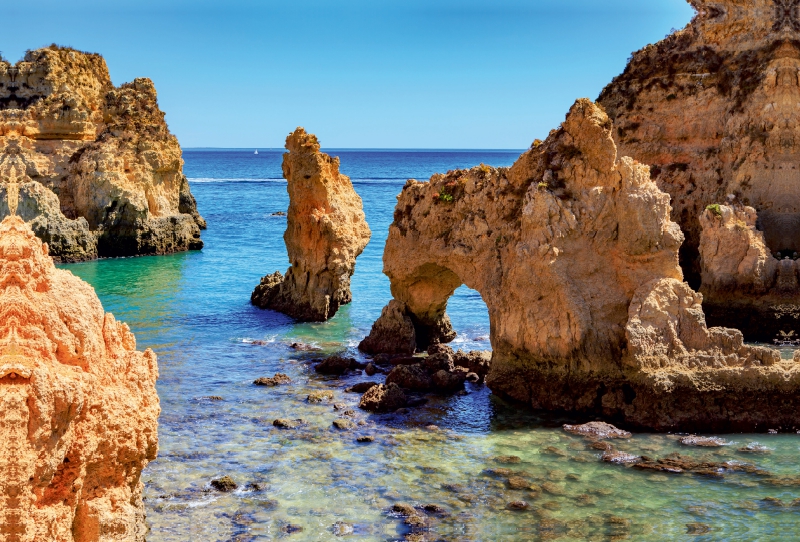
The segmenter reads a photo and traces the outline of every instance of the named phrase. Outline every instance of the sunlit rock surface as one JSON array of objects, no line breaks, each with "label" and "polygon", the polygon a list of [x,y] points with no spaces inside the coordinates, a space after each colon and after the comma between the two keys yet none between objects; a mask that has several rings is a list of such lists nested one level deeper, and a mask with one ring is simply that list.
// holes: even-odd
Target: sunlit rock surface
[{"label": "sunlit rock surface", "polygon": [[[492,366],[487,382],[493,391],[537,408],[593,412],[649,427],[754,428],[770,419],[795,420],[799,415],[783,406],[796,388],[794,364],[784,365],[776,351],[744,345],[740,331],[707,327],[701,305],[702,297],[683,282],[677,256],[683,237],[677,224],[670,220],[669,197],[651,181],[648,167],[617,156],[612,123],[602,109],[586,99],[576,102],[564,123],[543,142],[537,142],[510,168],[500,170],[484,166],[436,175],[428,182],[408,181],[399,198],[384,255],[384,271],[390,279],[393,298],[361,346],[372,353],[426,347],[420,336],[436,343],[449,296],[463,283],[479,292],[487,305],[491,322]],[[759,398],[755,409],[740,397]]]},{"label": "sunlit rock surface", "polygon": [[[705,208],[717,204],[753,207],[756,215],[753,225],[762,233],[751,237],[755,244],[747,250],[794,258],[800,249],[800,109],[800,10],[795,0],[694,0],[698,13],[689,26],[634,54],[625,71],[604,90],[599,99],[616,125],[614,134],[620,153],[652,166],[651,175],[658,186],[672,197],[672,219],[679,223],[687,239],[681,251],[681,262],[690,286],[714,293],[719,289],[718,278],[702,263],[709,254],[700,255]],[[738,292],[736,308],[726,307],[715,294],[704,303],[710,321],[740,327],[750,340],[771,340],[778,328],[800,331],[800,321],[789,325],[774,318],[776,305],[800,305],[800,288],[783,285],[781,302],[761,298],[770,292],[770,287],[748,287]],[[746,262],[741,268],[742,277],[735,278],[726,270],[726,282],[753,286],[753,269]]]},{"label": "sunlit rock surface", "polygon": [[[155,387],[158,370],[153,351],[137,352],[135,338],[127,326],[105,312],[91,287],[67,271],[56,269],[44,246],[19,216],[8,216],[0,223],[0,526],[0,541],[143,541],[146,532],[140,475],[146,464],[156,456],[159,402]],[[16,184],[12,189],[12,212],[16,202]]]},{"label": "sunlit rock surface", "polygon": [[[100,55],[52,46],[27,53],[23,60],[13,65],[0,58],[0,178],[8,178],[14,169],[22,180],[20,215],[49,246],[53,257],[63,261],[79,261],[98,257],[166,253],[201,248],[200,229],[206,225],[198,213],[182,168],[181,150],[177,140],[169,131],[158,105],[155,88],[149,79],[139,79],[114,88],[105,61]],[[0,218],[8,214],[5,193],[0,183]]]},{"label": "sunlit rock surface", "polygon": [[323,321],[333,317],[340,306],[351,302],[350,280],[355,268],[356,258],[361,254],[369,241],[371,233],[363,211],[362,200],[355,191],[349,177],[339,173],[339,160],[321,152],[317,137],[299,128],[287,137],[283,165],[290,201],[287,217],[287,227],[284,237],[291,265],[284,276],[279,271],[264,277],[251,296],[252,303],[258,307],[279,311],[302,321]]}]

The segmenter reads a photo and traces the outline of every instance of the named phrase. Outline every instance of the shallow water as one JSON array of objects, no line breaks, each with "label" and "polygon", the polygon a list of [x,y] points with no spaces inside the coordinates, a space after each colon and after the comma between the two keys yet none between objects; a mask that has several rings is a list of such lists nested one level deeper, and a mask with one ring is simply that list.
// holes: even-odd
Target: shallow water
[{"label": "shallow water", "polygon": [[[143,474],[151,541],[206,540],[330,540],[336,536],[334,525],[358,540],[397,540],[412,532],[402,519],[386,512],[394,503],[437,504],[447,510],[447,517],[426,514],[426,539],[451,541],[564,539],[585,540],[747,540],[795,537],[800,528],[800,507],[789,506],[800,494],[800,435],[726,435],[732,445],[714,449],[686,448],[673,435],[639,435],[615,445],[626,451],[658,458],[672,452],[715,461],[749,461],[766,470],[765,474],[722,473],[720,478],[644,472],[603,463],[585,439],[564,433],[559,424],[569,421],[521,412],[491,396],[486,388],[468,384],[465,395],[435,400],[405,415],[371,415],[357,410],[358,395],[345,393],[344,388],[367,377],[324,378],[309,371],[308,359],[347,348],[352,353],[390,296],[387,279],[381,274],[381,256],[396,197],[407,177],[425,179],[437,171],[479,164],[510,165],[520,153],[491,151],[457,152],[335,152],[363,200],[374,238],[358,261],[353,283],[354,302],[326,324],[296,324],[281,315],[249,306],[249,294],[262,275],[288,267],[282,236],[286,218],[271,215],[289,203],[281,177],[279,151],[185,151],[186,171],[209,229],[203,233],[204,251],[169,256],[116,259],[63,266],[93,284],[106,309],[131,325],[141,347],[151,347],[159,354],[161,406],[159,457]],[[450,301],[449,312],[459,336],[454,347],[488,350],[488,316],[478,293],[461,287]],[[346,433],[331,426],[343,411],[334,411],[333,403],[345,403],[361,425]],[[504,477],[483,472],[497,467],[510,469],[539,489],[509,489]],[[253,386],[254,378],[288,373],[293,383],[273,389]],[[227,495],[210,489],[210,480],[229,474],[240,487]],[[271,424],[275,418],[304,418],[308,424],[296,430],[280,430]],[[319,405],[305,402],[309,392],[332,389],[334,398]],[[756,441],[770,448],[768,454],[743,454],[737,448]],[[514,513],[505,506],[516,499],[530,502],[529,510]],[[291,350],[293,341],[316,345],[318,353]],[[361,434],[375,436],[373,443],[356,443]],[[289,524],[303,527],[302,532],[284,533]],[[516,456],[519,462],[509,463],[500,456]]]}]

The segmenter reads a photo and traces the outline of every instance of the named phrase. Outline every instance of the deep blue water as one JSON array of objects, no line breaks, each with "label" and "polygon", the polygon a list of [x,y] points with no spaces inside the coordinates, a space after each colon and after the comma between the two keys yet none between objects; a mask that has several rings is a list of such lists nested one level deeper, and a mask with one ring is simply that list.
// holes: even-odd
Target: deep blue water
[{"label": "deep blue water", "polygon": [[[165,256],[113,259],[64,266],[93,285],[106,309],[131,325],[140,348],[152,347],[159,356],[160,455],[143,474],[150,542],[188,540],[271,540],[285,536],[282,530],[289,523],[304,527],[291,540],[332,540],[335,521],[351,522],[357,540],[399,540],[408,532],[400,520],[385,511],[395,502],[440,504],[451,514],[434,522],[429,539],[510,541],[542,539],[721,540],[791,539],[800,530],[796,509],[760,499],[773,496],[788,504],[796,497],[798,438],[791,435],[732,436],[733,445],[718,450],[685,450],[670,435],[639,435],[617,446],[632,453],[661,456],[673,451],[714,460],[751,460],[790,482],[770,485],[746,474],[715,479],[643,473],[602,463],[586,443],[555,428],[552,422],[501,404],[484,387],[468,385],[465,394],[436,400],[406,416],[371,416],[357,410],[358,395],[345,393],[343,388],[365,377],[321,378],[308,369],[309,354],[290,349],[292,341],[314,344],[324,352],[355,348],[390,297],[388,280],[382,273],[382,253],[398,192],[409,177],[424,180],[436,172],[477,165],[509,166],[521,151],[332,151],[362,198],[373,239],[358,260],[352,283],[354,302],[323,324],[296,324],[283,315],[250,306],[249,295],[261,276],[289,266],[283,239],[286,218],[272,214],[288,208],[288,198],[280,170],[281,150],[244,150],[185,150],[185,169],[201,213],[208,222],[202,251]],[[459,335],[454,347],[488,350],[488,314],[479,294],[462,286],[449,302],[448,311]],[[506,454],[521,458],[514,468],[549,491],[516,491],[482,472]],[[309,392],[333,389],[335,402],[345,403],[363,424],[350,434],[330,428],[338,414],[329,402],[315,406],[304,401]],[[270,390],[252,385],[254,378],[288,373],[293,384]],[[210,479],[227,474],[243,487],[231,494],[209,491]],[[754,457],[736,453],[737,446],[757,439],[774,451],[770,455]],[[305,418],[309,426],[291,433],[272,427],[275,418]],[[528,499],[534,504],[526,514],[508,511],[507,502]],[[355,435],[375,435],[374,445],[358,445]],[[245,490],[246,483],[259,483],[261,491]]]}]

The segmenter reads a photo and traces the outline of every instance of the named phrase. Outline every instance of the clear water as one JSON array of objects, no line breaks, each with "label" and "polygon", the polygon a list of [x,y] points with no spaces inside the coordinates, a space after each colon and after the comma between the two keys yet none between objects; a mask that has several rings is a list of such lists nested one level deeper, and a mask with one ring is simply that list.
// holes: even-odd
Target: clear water
[{"label": "clear water", "polygon": [[[549,539],[598,540],[722,540],[795,539],[800,531],[800,509],[789,505],[800,496],[800,435],[729,435],[735,444],[717,449],[686,449],[671,435],[638,434],[618,448],[658,458],[672,452],[719,461],[750,461],[769,471],[770,475],[726,474],[722,479],[648,473],[602,463],[599,452],[558,428],[565,421],[522,412],[496,399],[483,387],[468,385],[465,395],[436,400],[405,415],[371,415],[357,410],[358,395],[344,393],[344,388],[366,377],[324,378],[309,371],[308,359],[321,354],[291,350],[291,342],[309,343],[326,353],[346,349],[352,352],[390,297],[387,278],[381,273],[381,255],[396,198],[407,177],[426,179],[434,172],[485,163],[497,166],[511,165],[519,151],[339,151],[343,172],[351,176],[363,200],[373,235],[353,277],[354,302],[326,324],[296,324],[281,315],[249,306],[249,293],[262,275],[288,267],[283,238],[285,218],[271,215],[288,207],[278,151],[189,151],[185,151],[186,172],[209,228],[202,236],[207,246],[202,251],[169,256],[116,259],[64,266],[93,285],[107,310],[131,325],[141,347],[151,347],[158,353],[161,376],[158,385],[162,408],[159,457],[144,473],[150,541],[333,540],[335,522],[351,523],[353,540],[382,540],[508,541]],[[488,350],[488,316],[479,294],[462,287],[450,301],[449,311],[459,336],[455,347]],[[427,532],[415,534],[387,509],[396,503],[437,504],[449,511],[445,518],[428,517]],[[483,473],[495,467],[508,467],[546,491],[510,490],[504,480]],[[332,403],[346,403],[362,424],[352,431],[340,432],[330,425],[339,415]],[[294,382],[276,389],[252,386],[254,378],[286,372]],[[209,480],[229,474],[240,487],[226,495],[210,490]],[[271,424],[275,418],[304,418],[309,424],[298,430],[279,430]],[[742,454],[736,448],[756,440],[773,450],[767,455]],[[330,403],[308,404],[304,398],[317,390],[332,390],[335,398]],[[506,510],[507,502],[528,500],[531,509],[521,512]],[[514,455],[520,463],[504,465],[493,458]],[[372,444],[356,443],[359,435],[374,435]],[[291,535],[283,532],[289,523],[304,529]],[[782,507],[765,497],[781,498]]]}]

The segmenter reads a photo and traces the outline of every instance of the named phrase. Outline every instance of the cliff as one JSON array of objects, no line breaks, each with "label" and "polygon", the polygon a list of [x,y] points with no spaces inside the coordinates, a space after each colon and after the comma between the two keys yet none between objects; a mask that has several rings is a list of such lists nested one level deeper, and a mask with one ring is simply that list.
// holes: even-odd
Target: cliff
[{"label": "cliff", "polygon": [[[690,286],[710,291],[718,286],[705,283],[708,274],[701,261],[702,216],[708,205],[748,206],[755,210],[757,227],[764,237],[752,250],[791,256],[800,250],[800,192],[795,188],[800,181],[800,125],[795,105],[800,97],[800,13],[795,2],[787,0],[694,0],[697,15],[685,29],[673,33],[664,40],[634,53],[625,71],[603,90],[599,100],[617,127],[613,135],[621,153],[651,166],[651,176],[658,186],[672,197],[673,217],[687,237],[681,252],[681,263]],[[770,314],[771,303],[761,297],[767,290],[751,289],[747,295],[740,293],[737,311],[731,311],[711,297],[703,304],[711,321],[727,325],[739,325],[750,340],[767,340],[776,323]],[[790,294],[784,290],[785,303],[799,303],[800,289]],[[741,309],[753,314],[747,322],[734,317]],[[750,280],[745,277],[734,281],[744,284]]]},{"label": "cliff", "polygon": [[[151,350],[137,352],[135,338],[127,326],[105,312],[91,287],[68,272],[55,268],[46,248],[19,216],[7,216],[0,224],[0,408],[0,526],[0,541],[30,541],[47,540],[78,541],[145,540],[145,529],[140,476],[145,465],[156,456],[159,403],[155,388],[157,373],[156,357]],[[16,201],[17,185],[11,186],[12,214]]]},{"label": "cliff", "polygon": [[[552,131],[545,142],[537,142],[510,168],[496,169],[484,166],[433,176],[429,182],[408,181],[399,198],[384,255],[384,272],[390,279],[393,298],[360,347],[371,353],[403,354],[452,339],[443,333],[448,298],[461,283],[478,291],[486,303],[491,323],[492,366],[486,382],[494,392],[538,408],[599,413],[645,427],[667,429],[696,427],[722,429],[753,428],[779,417],[796,422],[797,414],[781,405],[796,388],[795,368],[786,368],[772,349],[745,346],[740,331],[707,327],[700,303],[703,297],[683,283],[677,255],[684,235],[671,219],[669,197],[652,182],[649,169],[629,158],[619,158],[612,136],[613,124],[603,110],[588,100],[578,100],[559,129]],[[762,409],[751,409],[736,397],[757,397]]]},{"label": "cliff", "polygon": [[[20,177],[25,184],[20,194],[26,214],[20,214],[33,227],[38,237],[48,243],[53,257],[63,261],[79,261],[98,257],[165,253],[202,248],[200,229],[205,227],[182,171],[181,149],[176,138],[170,133],[158,104],[155,88],[148,78],[113,87],[105,61],[98,55],[52,46],[27,53],[23,60],[14,65],[0,60],[0,183],[7,182],[12,174]],[[0,195],[0,217],[7,215],[5,196],[4,191]]]},{"label": "cliff", "polygon": [[348,177],[339,173],[339,160],[322,153],[316,137],[299,128],[287,137],[282,167],[290,200],[284,237],[291,265],[284,276],[279,271],[264,277],[251,296],[252,303],[260,308],[276,310],[303,321],[323,321],[333,317],[340,306],[351,302],[350,279],[355,269],[356,258],[361,254],[369,241],[371,233],[365,218],[361,199],[355,191]]}]

